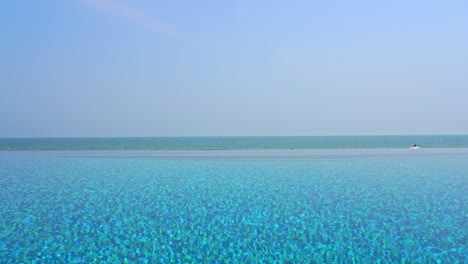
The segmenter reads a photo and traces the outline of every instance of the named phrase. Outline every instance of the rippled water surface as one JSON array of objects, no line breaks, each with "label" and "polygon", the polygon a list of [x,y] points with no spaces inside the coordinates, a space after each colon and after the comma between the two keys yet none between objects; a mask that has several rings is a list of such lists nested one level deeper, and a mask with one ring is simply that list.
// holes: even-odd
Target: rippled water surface
[{"label": "rippled water surface", "polygon": [[413,151],[401,150],[309,151],[156,152],[0,152],[0,263],[9,263],[155,263],[275,263],[353,263],[410,263],[467,263],[466,224],[468,165],[468,149],[449,149]]}]

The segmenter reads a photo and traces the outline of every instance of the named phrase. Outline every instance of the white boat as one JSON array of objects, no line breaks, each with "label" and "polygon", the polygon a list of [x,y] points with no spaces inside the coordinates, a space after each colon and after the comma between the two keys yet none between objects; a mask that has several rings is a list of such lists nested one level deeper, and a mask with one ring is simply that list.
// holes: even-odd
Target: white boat
[{"label": "white boat", "polygon": [[420,149],[420,147],[415,144],[413,146],[408,149]]}]

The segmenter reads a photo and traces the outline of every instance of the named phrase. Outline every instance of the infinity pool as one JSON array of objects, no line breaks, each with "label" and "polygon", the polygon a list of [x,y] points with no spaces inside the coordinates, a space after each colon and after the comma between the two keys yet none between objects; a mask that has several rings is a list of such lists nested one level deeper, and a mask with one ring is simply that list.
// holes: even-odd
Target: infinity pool
[{"label": "infinity pool", "polygon": [[466,245],[467,215],[468,149],[423,149],[419,151],[374,149],[370,150],[279,150],[257,151],[130,151],[0,152],[0,263],[371,263],[464,263],[468,262]]}]

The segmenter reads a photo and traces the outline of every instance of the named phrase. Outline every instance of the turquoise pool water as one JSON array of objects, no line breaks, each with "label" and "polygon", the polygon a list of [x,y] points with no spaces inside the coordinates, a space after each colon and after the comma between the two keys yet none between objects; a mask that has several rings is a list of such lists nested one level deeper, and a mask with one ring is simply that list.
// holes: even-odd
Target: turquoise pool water
[{"label": "turquoise pool water", "polygon": [[205,151],[127,152],[0,152],[0,263],[371,263],[466,263],[468,149],[374,150]]}]

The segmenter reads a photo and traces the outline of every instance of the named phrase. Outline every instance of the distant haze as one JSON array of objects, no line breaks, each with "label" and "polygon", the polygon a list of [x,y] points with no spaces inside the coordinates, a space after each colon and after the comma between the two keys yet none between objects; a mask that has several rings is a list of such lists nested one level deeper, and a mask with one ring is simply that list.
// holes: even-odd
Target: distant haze
[{"label": "distant haze", "polygon": [[234,1],[64,0],[23,1],[3,1],[0,11],[0,137],[153,136],[184,136],[303,135],[468,134],[468,5],[466,1],[402,1],[335,1],[256,1],[238,0]]}]

